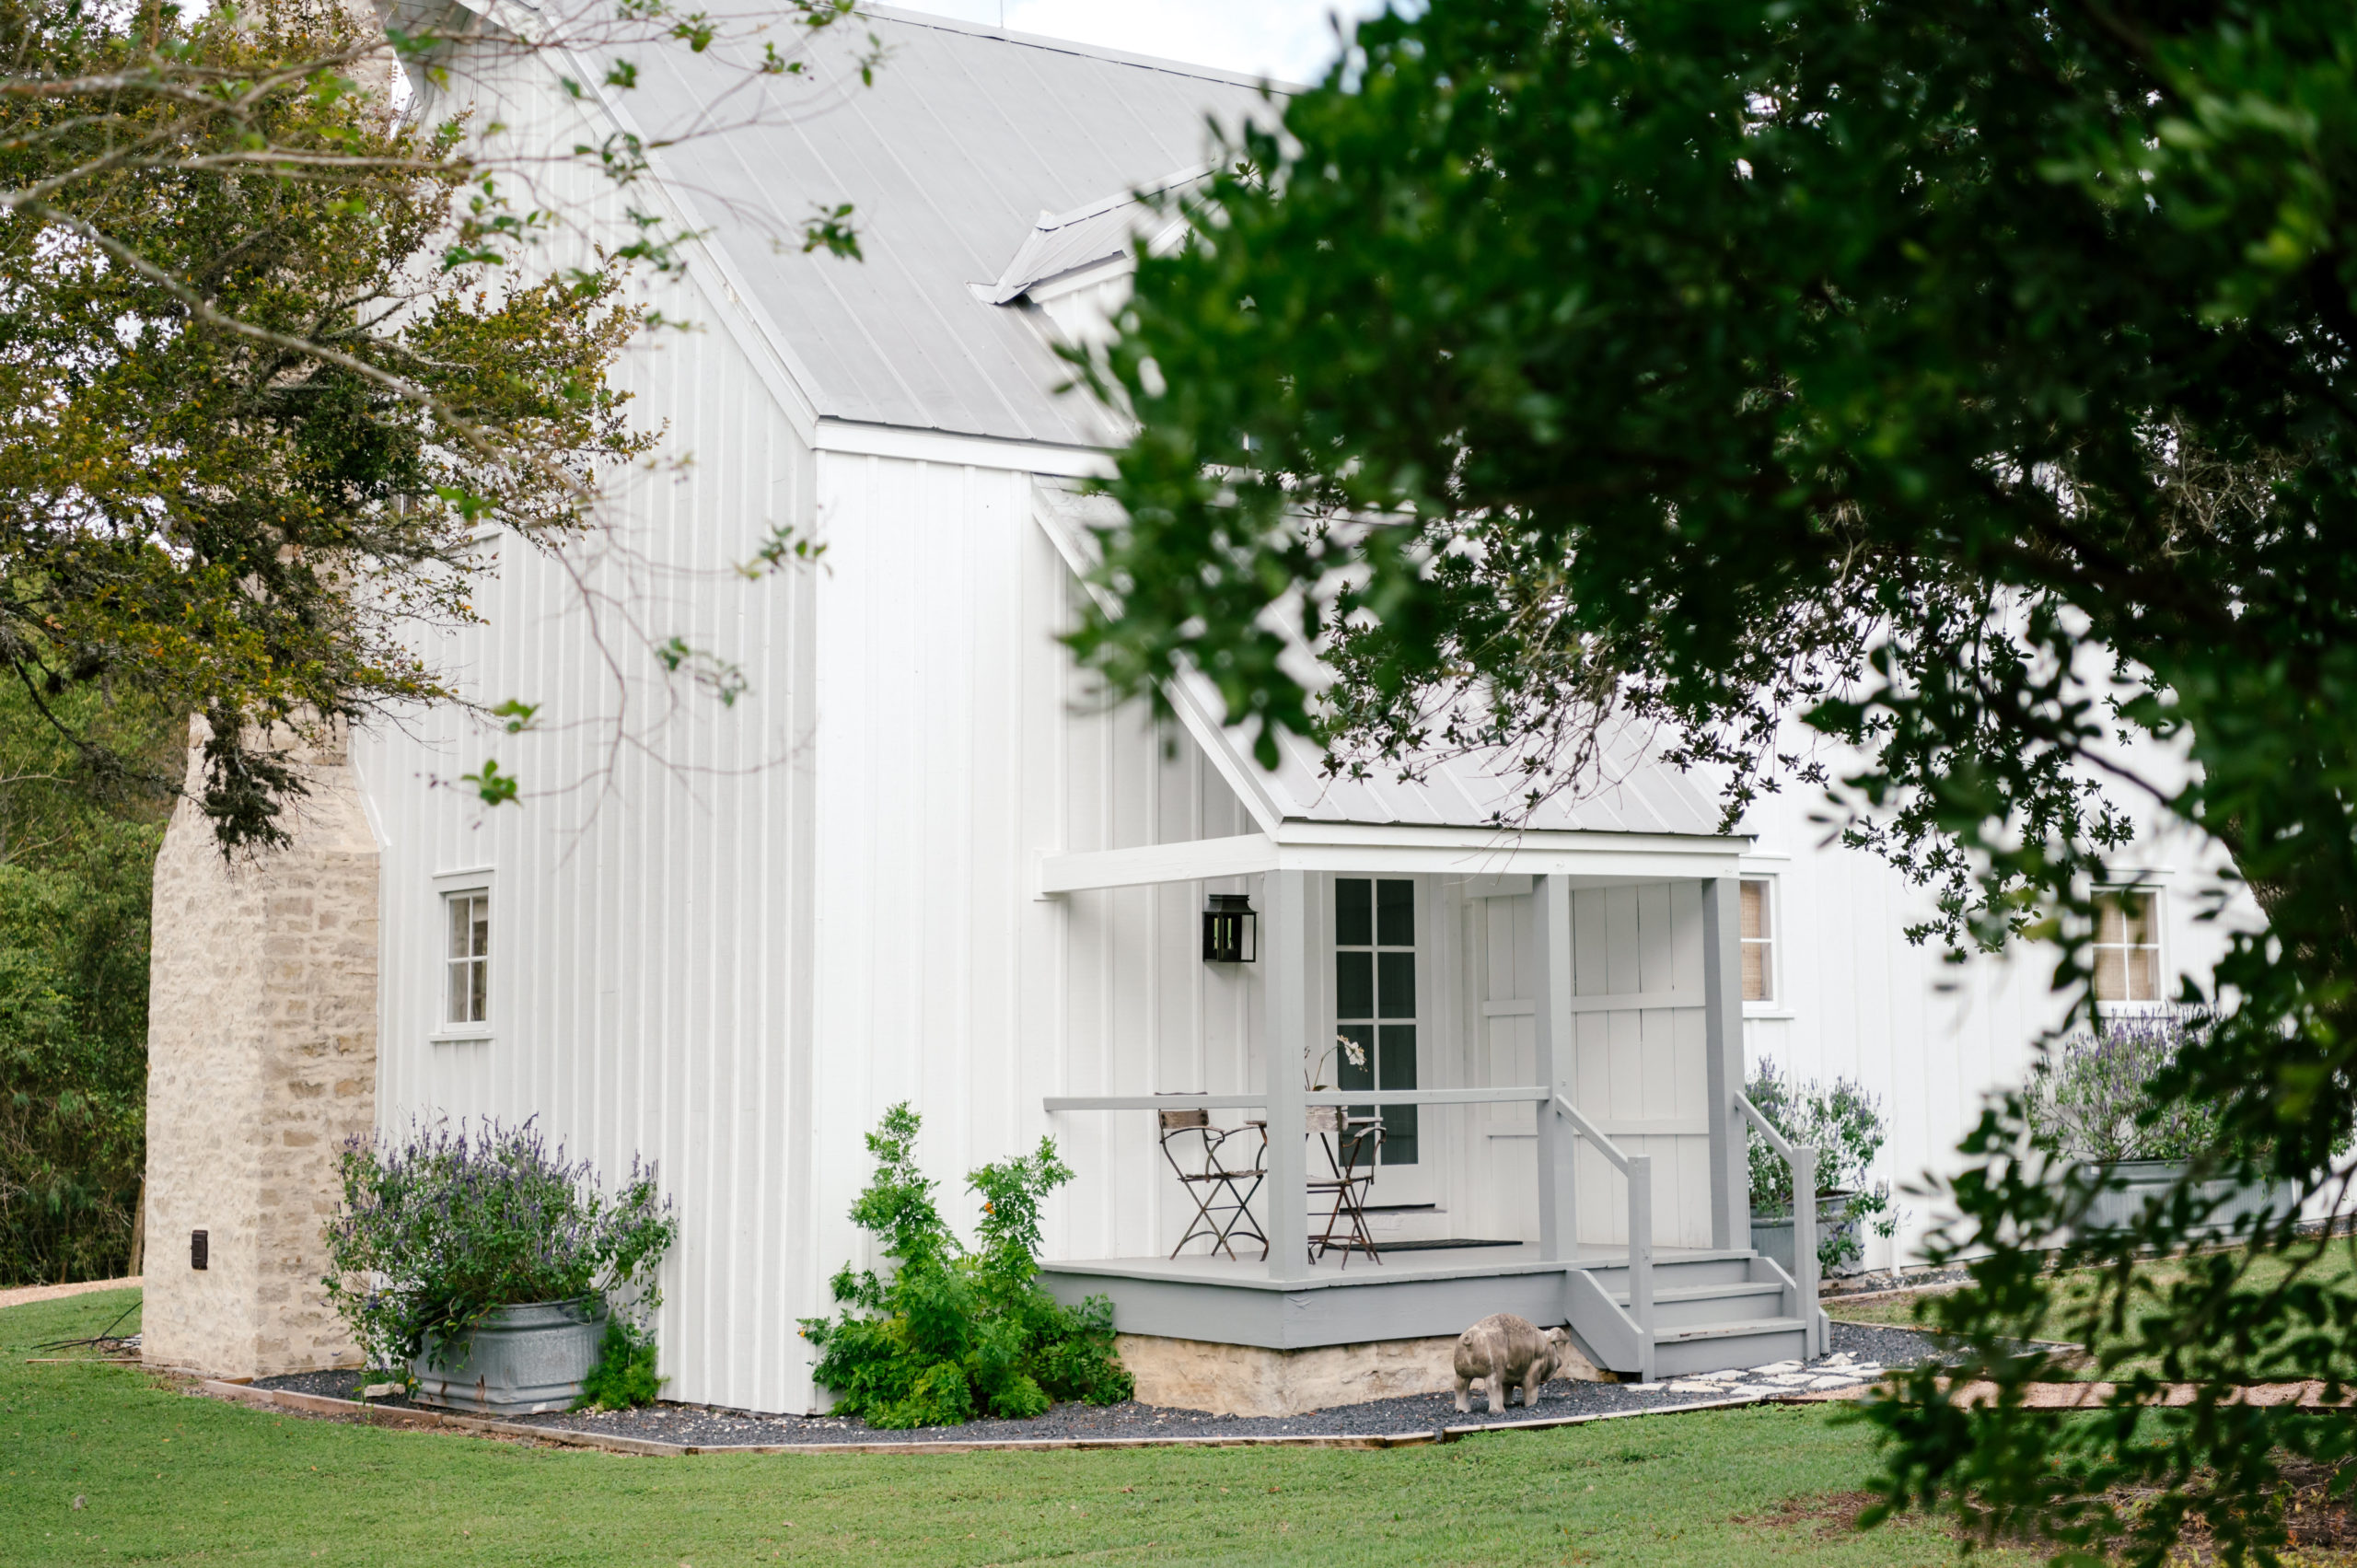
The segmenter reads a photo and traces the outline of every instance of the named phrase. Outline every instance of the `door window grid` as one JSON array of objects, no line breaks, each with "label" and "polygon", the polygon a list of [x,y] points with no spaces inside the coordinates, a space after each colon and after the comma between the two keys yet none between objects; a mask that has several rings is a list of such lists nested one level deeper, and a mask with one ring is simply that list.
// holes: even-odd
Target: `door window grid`
[{"label": "door window grid", "polygon": [[489,891],[477,890],[445,895],[448,934],[445,1023],[453,1026],[487,1023],[488,1019]]},{"label": "door window grid", "polygon": [[[1342,1089],[1408,1090],[1417,1088],[1417,1013],[1414,882],[1408,879],[1343,878],[1334,881],[1336,1011],[1337,1034],[1360,1047],[1364,1063],[1352,1063],[1347,1052],[1338,1053],[1336,1086]],[[1419,1107],[1381,1107],[1384,1128],[1381,1160],[1386,1166],[1419,1163]],[[1352,1116],[1375,1115],[1376,1107],[1353,1107]]]},{"label": "door window grid", "polygon": [[1768,881],[1746,879],[1740,882],[1740,914],[1742,996],[1746,1002],[1767,1002],[1774,999],[1772,904],[1771,889]]},{"label": "door window grid", "polygon": [[2125,890],[2096,894],[2096,928],[2094,947],[2095,997],[2097,1002],[2150,1002],[2159,1000],[2160,957],[2156,914],[2157,894],[2142,890]]}]

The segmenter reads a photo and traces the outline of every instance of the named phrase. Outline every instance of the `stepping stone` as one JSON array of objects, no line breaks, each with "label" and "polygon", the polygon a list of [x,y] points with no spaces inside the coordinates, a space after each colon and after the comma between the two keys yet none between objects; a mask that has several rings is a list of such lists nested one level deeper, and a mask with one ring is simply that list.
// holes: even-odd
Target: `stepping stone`
[{"label": "stepping stone", "polygon": [[1755,1375],[1765,1376],[1794,1373],[1800,1371],[1803,1365],[1802,1362],[1789,1360],[1749,1368],[1749,1372]]},{"label": "stepping stone", "polygon": [[1728,1391],[1726,1386],[1718,1383],[1691,1380],[1672,1381],[1667,1386],[1669,1391],[1679,1393],[1719,1394]]},{"label": "stepping stone", "polygon": [[1785,1387],[1808,1386],[1814,1379],[1807,1374],[1794,1372],[1784,1372],[1768,1376],[1764,1380],[1770,1383]]}]

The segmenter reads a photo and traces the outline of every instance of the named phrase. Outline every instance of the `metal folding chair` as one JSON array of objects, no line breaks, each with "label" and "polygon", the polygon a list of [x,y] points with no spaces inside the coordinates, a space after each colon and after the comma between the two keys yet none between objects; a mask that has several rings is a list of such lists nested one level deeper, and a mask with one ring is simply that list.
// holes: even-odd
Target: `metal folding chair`
[{"label": "metal folding chair", "polygon": [[[1211,1125],[1207,1110],[1198,1108],[1164,1109],[1157,1112],[1161,1145],[1167,1160],[1196,1207],[1196,1214],[1170,1256],[1175,1259],[1192,1239],[1205,1238],[1235,1259],[1233,1238],[1239,1235],[1260,1243],[1264,1260],[1270,1244],[1249,1213],[1248,1203],[1264,1179],[1266,1139],[1255,1128],[1222,1129]],[[1229,1139],[1246,1135],[1258,1149],[1251,1166],[1230,1166],[1222,1156],[1222,1147]]]},{"label": "metal folding chair", "polygon": [[1364,1217],[1365,1200],[1376,1174],[1384,1132],[1381,1116],[1350,1117],[1340,1107],[1321,1106],[1308,1109],[1309,1126],[1323,1151],[1329,1175],[1307,1181],[1312,1195],[1326,1194],[1332,1200],[1321,1229],[1309,1237],[1310,1261],[1319,1261],[1328,1250],[1343,1250],[1343,1269],[1352,1251],[1364,1251],[1376,1264],[1382,1261]]}]

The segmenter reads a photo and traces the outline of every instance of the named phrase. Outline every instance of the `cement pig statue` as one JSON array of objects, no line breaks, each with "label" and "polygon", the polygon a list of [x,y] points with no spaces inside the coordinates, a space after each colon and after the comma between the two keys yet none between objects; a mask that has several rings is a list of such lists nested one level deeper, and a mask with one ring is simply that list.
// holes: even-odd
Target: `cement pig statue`
[{"label": "cement pig statue", "polygon": [[1470,1385],[1478,1378],[1485,1383],[1491,1414],[1502,1413],[1508,1401],[1508,1388],[1520,1385],[1526,1410],[1535,1404],[1541,1386],[1557,1372],[1571,1365],[1573,1356],[1567,1330],[1561,1327],[1541,1330],[1529,1321],[1514,1314],[1495,1314],[1465,1330],[1455,1347],[1456,1408],[1460,1412],[1470,1411]]}]

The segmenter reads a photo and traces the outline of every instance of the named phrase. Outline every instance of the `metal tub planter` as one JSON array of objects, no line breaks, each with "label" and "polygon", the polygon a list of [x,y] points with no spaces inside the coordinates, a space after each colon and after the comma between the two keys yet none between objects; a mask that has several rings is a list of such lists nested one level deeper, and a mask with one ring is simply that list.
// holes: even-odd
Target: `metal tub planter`
[{"label": "metal tub planter", "polygon": [[[2092,1163],[2082,1168],[2105,1180],[2105,1189],[2095,1195],[2086,1214],[2086,1229],[2097,1233],[2129,1227],[2142,1216],[2149,1202],[2162,1198],[2186,1173],[2188,1162],[2173,1160],[2129,1160]],[[2193,1236],[2201,1239],[2221,1239],[2232,1234],[2239,1222],[2258,1214],[2285,1214],[2300,1202],[2295,1184],[2244,1184],[2226,1179],[2201,1183],[2196,1190],[2200,1198],[2220,1204]]]},{"label": "metal tub planter", "polygon": [[[1864,1272],[1861,1219],[1851,1211],[1855,1192],[1840,1191],[1817,1195],[1817,1232],[1820,1254],[1829,1251],[1844,1260],[1824,1271],[1834,1275]],[[1751,1215],[1751,1246],[1761,1257],[1773,1260],[1790,1274],[1795,1270],[1794,1223],[1789,1202],[1766,1209],[1755,1209]]]},{"label": "metal tub planter", "polygon": [[502,1415],[572,1410],[583,1397],[583,1384],[598,1359],[609,1312],[602,1301],[586,1297],[569,1301],[494,1307],[463,1342],[447,1342],[429,1335],[423,1353],[412,1362],[418,1403],[471,1412]]}]

